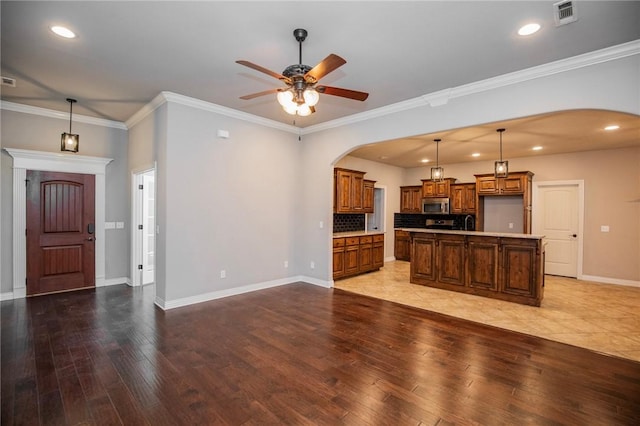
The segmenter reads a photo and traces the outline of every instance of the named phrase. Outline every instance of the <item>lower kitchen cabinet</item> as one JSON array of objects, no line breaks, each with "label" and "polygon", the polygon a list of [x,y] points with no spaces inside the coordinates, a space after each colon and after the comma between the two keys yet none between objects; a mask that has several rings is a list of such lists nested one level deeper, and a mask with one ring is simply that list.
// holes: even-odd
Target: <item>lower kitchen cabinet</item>
[{"label": "lower kitchen cabinet", "polygon": [[394,252],[395,260],[407,261],[411,261],[411,243],[410,236],[409,232],[405,231],[395,230]]},{"label": "lower kitchen cabinet", "polygon": [[384,263],[384,234],[371,235],[347,237],[334,237],[333,242],[333,276],[334,280],[364,273],[379,269]]}]

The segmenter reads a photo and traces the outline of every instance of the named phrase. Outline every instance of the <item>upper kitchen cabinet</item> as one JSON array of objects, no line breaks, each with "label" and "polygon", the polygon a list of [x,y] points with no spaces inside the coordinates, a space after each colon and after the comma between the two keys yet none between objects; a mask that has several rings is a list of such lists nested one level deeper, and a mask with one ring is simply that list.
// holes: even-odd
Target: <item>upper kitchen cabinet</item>
[{"label": "upper kitchen cabinet", "polygon": [[450,185],[456,182],[456,178],[447,178],[440,181],[435,181],[423,179],[422,190],[422,197],[433,197],[450,198]]},{"label": "upper kitchen cabinet", "polygon": [[494,177],[494,174],[488,174],[476,175],[476,190],[479,195],[523,195],[528,191],[530,191],[533,173],[531,172],[514,172],[509,174],[507,178],[498,178]]},{"label": "upper kitchen cabinet", "polygon": [[365,179],[363,182],[363,213],[374,213],[374,193],[375,181]]},{"label": "upper kitchen cabinet", "polygon": [[463,184],[454,184],[450,185],[450,195],[451,201],[450,208],[452,214],[476,214],[476,183],[465,183]]},{"label": "upper kitchen cabinet", "polygon": [[422,185],[416,185],[414,186],[404,186],[400,187],[401,196],[400,205],[400,213],[421,213],[422,207],[421,203],[422,197]]},{"label": "upper kitchen cabinet", "polygon": [[334,168],[334,212],[339,213],[369,213],[373,212],[374,181],[364,179],[365,172],[338,168]]}]

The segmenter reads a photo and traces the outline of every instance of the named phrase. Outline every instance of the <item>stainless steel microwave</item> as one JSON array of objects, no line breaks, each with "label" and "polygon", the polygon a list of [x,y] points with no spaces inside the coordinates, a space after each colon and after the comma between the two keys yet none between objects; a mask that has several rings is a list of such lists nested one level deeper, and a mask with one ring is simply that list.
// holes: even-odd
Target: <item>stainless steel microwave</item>
[{"label": "stainless steel microwave", "polygon": [[423,198],[422,203],[422,214],[440,214],[445,215],[450,213],[450,203],[449,198]]}]

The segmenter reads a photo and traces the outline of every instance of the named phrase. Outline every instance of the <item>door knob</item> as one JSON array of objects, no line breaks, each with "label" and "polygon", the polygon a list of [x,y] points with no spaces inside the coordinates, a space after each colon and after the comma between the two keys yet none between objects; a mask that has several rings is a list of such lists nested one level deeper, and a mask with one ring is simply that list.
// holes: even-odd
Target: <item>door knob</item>
[{"label": "door knob", "polygon": [[576,238],[577,236],[577,234],[572,234],[572,237]]},{"label": "door knob", "polygon": [[93,241],[93,239],[94,238],[90,237],[85,240],[87,241]]}]

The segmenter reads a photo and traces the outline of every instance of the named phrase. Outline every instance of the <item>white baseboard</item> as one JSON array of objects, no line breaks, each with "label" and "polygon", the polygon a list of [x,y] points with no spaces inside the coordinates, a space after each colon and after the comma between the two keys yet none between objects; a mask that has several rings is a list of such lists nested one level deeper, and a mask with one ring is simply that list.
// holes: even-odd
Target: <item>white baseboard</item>
[{"label": "white baseboard", "polygon": [[391,257],[386,257],[384,260],[385,264],[387,262],[391,262],[396,260],[395,256],[389,256]]},{"label": "white baseboard", "polygon": [[0,301],[11,300],[15,299],[14,298],[14,292],[6,292],[4,293],[0,293]]},{"label": "white baseboard", "polygon": [[578,279],[608,284],[613,284],[627,286],[636,287],[640,287],[640,281],[628,280],[612,278],[596,276],[586,275],[580,275]]},{"label": "white baseboard", "polygon": [[96,287],[101,287],[115,285],[126,284],[131,285],[128,277],[120,277],[116,278],[104,279],[99,285],[96,281]]},{"label": "white baseboard", "polygon": [[317,285],[326,288],[332,287],[332,282],[320,280],[314,278],[302,276],[296,276],[259,283],[228,289],[216,291],[178,299],[166,301],[157,296],[154,303],[163,310],[167,310],[213,300],[242,294],[298,282],[305,282],[313,285]]}]

